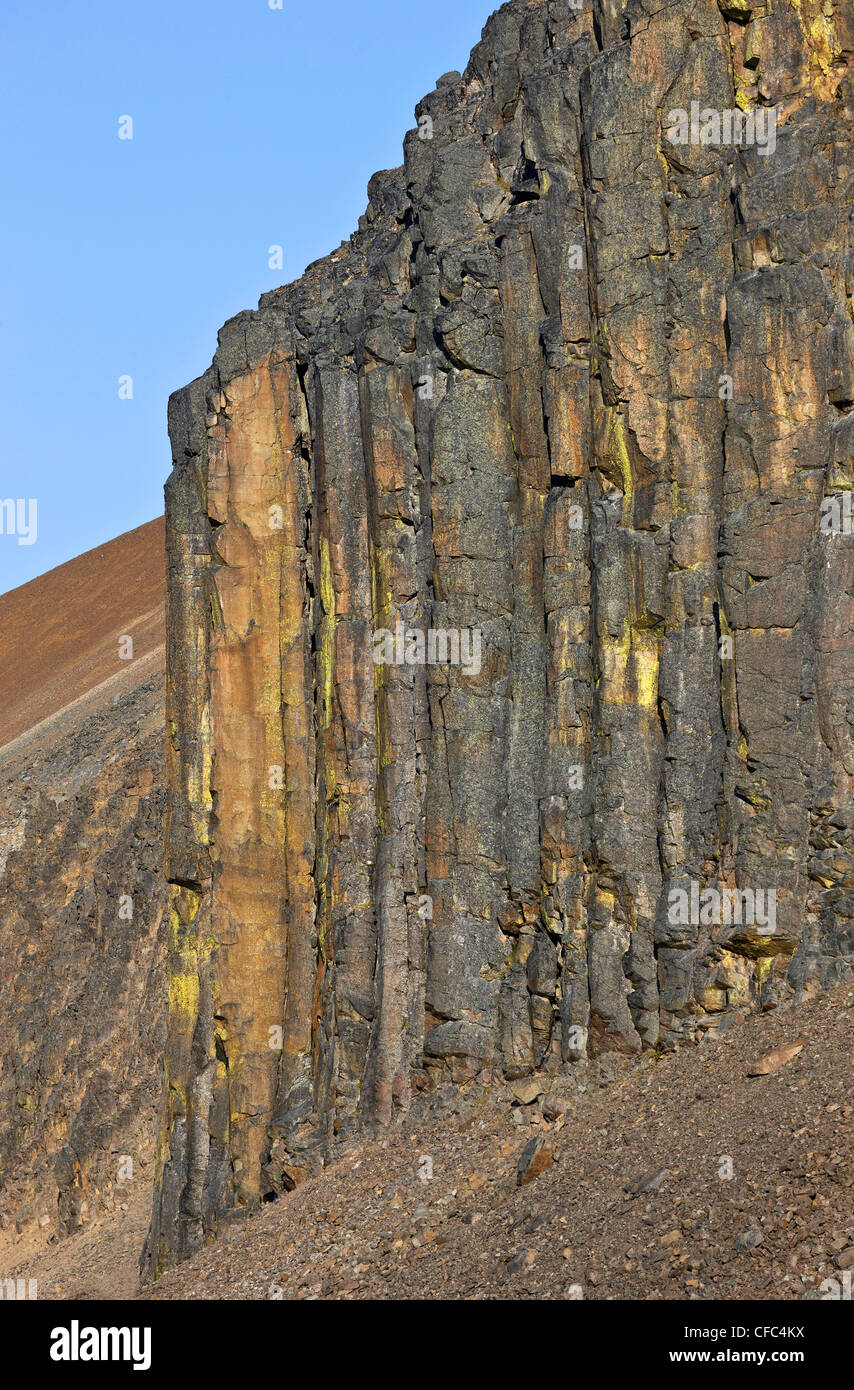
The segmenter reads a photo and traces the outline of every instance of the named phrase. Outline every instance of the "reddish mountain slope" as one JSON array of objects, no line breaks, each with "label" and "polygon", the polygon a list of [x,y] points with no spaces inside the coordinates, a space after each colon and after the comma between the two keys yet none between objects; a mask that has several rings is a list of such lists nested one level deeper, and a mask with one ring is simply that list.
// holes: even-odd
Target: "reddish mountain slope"
[{"label": "reddish mountain slope", "polygon": [[[152,665],[164,642],[165,558],[165,520],[161,517],[94,549],[0,597],[0,748],[109,680],[121,688],[132,671],[135,684],[143,670]],[[119,637],[133,637],[133,662],[120,659]]]},{"label": "reddish mountain slope", "polygon": [[[168,891],[162,871],[164,611],[164,525],[162,517],[79,557],[0,598],[0,999],[0,1269],[70,1232],[86,1231],[96,1215],[114,1211],[150,1187],[161,1086],[167,992],[165,966]],[[133,638],[133,660],[120,660],[121,636]],[[133,1159],[133,1180],[119,1164],[120,1154]]]}]

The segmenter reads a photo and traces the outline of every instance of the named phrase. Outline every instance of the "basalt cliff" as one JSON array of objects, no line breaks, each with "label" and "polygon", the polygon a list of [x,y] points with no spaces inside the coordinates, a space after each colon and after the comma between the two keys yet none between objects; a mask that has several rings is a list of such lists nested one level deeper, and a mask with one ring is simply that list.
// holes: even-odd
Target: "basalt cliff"
[{"label": "basalt cliff", "polygon": [[854,10],[849,0],[512,0],[490,19],[464,73],[449,72],[417,109],[402,167],[371,179],[368,209],[351,241],[223,327],[213,366],[169,403],[174,467],[168,486],[166,874],[171,884],[169,1023],[156,1203],[143,1265],[150,1275],[195,1249],[224,1223],[298,1183],[354,1132],[384,1125],[442,1086],[585,1067],[604,1056],[697,1043],[750,1011],[773,1008],[850,976],[854,954],[854,574],[850,503],[854,477]]}]

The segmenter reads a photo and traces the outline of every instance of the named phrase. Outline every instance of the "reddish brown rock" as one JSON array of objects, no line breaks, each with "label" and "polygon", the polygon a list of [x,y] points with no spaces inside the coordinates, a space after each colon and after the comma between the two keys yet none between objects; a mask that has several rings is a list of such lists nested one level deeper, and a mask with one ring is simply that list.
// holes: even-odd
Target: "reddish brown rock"
[{"label": "reddish brown rock", "polygon": [[533,1139],[524,1149],[518,1162],[516,1180],[518,1186],[525,1186],[531,1182],[550,1167],[554,1160],[554,1154],[552,1148],[542,1139]]}]

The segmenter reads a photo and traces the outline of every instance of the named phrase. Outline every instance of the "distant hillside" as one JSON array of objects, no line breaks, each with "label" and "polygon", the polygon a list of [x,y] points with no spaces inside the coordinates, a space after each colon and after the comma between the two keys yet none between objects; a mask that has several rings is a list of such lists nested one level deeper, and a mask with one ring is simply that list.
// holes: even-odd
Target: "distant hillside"
[{"label": "distant hillside", "polygon": [[[122,687],[131,670],[134,685],[140,676],[139,661],[164,648],[165,532],[162,516],[90,551],[0,597],[0,748],[112,678]],[[133,662],[120,659],[119,637],[133,638]]]}]

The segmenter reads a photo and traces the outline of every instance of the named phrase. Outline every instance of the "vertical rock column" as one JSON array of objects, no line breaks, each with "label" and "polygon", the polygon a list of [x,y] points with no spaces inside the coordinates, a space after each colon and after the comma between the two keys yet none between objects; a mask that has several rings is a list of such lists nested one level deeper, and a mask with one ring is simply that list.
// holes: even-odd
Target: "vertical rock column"
[{"label": "vertical rock column", "polygon": [[[169,1038],[158,1193],[145,1266],[153,1271],[195,1247],[225,1219],[297,1184],[358,1130],[402,1115],[419,1089],[585,1064],[590,1056],[684,1043],[849,973],[854,945],[850,533],[822,534],[822,507],[852,487],[852,28],[841,4],[783,0],[771,7],[685,0],[654,11],[640,0],[603,0],[577,11],[559,0],[512,0],[491,17],[464,73],[447,73],[418,107],[401,168],[373,176],[367,211],[350,241],[223,328],[213,368],[171,402],[167,871],[173,891]],[[776,148],[670,140],[671,111],[697,104],[713,113],[776,109]],[[711,888],[777,891],[778,928],[671,917],[671,894]]]}]

